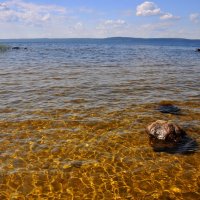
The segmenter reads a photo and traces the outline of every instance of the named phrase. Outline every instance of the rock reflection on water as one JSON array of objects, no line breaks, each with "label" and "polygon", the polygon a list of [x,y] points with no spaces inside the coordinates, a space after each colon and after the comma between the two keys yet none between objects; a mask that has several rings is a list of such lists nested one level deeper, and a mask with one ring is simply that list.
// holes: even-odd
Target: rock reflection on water
[{"label": "rock reflection on water", "polygon": [[176,102],[179,106],[188,108],[187,113],[178,116],[169,114],[165,115],[154,110],[155,104],[145,104],[138,106],[134,106],[114,111],[108,111],[107,108],[85,109],[77,109],[73,110],[65,109],[61,109],[45,111],[38,110],[28,114],[36,117],[33,119],[15,121],[15,118],[9,121],[5,120],[0,122],[1,134],[1,176],[0,181],[1,199],[48,199],[52,198],[63,199],[199,199],[200,178],[199,171],[199,149],[196,153],[188,155],[172,154],[167,154],[163,152],[154,152],[148,142],[148,136],[146,135],[144,127],[151,121],[155,119],[166,118],[182,123],[189,135],[196,139],[196,142],[200,142],[199,133],[198,135],[199,123],[193,123],[196,113],[197,102]]},{"label": "rock reflection on water", "polygon": [[193,139],[188,136],[184,136],[184,138],[182,138],[182,140],[177,143],[172,143],[161,141],[150,141],[151,146],[152,146],[154,151],[159,152],[166,152],[172,154],[178,154],[176,153],[183,154],[191,154],[196,152],[199,148],[199,146],[197,142]]}]

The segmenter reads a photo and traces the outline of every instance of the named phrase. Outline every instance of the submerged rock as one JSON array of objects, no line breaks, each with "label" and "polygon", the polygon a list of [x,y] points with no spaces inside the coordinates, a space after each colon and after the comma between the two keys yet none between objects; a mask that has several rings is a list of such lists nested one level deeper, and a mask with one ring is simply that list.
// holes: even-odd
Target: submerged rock
[{"label": "submerged rock", "polygon": [[175,143],[179,141],[186,134],[183,129],[182,129],[177,125],[173,123],[161,120],[157,120],[157,121],[152,123],[152,124],[147,127],[147,131],[151,139],[155,139],[163,141],[171,142]]},{"label": "submerged rock", "polygon": [[180,114],[180,108],[177,107],[169,103],[165,103],[167,104],[162,104],[157,107],[157,110],[161,112],[162,113],[177,114],[175,115]]}]

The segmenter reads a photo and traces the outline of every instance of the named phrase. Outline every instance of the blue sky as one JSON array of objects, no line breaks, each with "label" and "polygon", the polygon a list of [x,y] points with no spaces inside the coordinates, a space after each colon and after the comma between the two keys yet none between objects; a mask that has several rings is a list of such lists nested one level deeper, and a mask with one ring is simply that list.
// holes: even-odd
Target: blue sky
[{"label": "blue sky", "polygon": [[140,37],[148,38],[149,37],[180,37],[185,38],[200,39],[200,0],[149,0],[151,1],[137,0],[54,0],[0,0],[0,38],[77,38],[75,37],[82,38],[88,37],[95,38],[100,38],[117,36]]}]

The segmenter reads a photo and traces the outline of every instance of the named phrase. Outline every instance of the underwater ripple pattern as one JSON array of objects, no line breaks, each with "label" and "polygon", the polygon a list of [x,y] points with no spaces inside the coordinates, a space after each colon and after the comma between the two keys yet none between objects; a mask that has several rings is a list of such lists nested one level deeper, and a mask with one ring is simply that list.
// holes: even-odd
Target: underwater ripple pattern
[{"label": "underwater ripple pattern", "polygon": [[[0,54],[0,199],[158,199],[200,199],[200,172],[199,149],[190,154],[170,154],[162,152],[154,152],[150,146],[145,130],[148,124],[158,119],[171,120],[181,125],[192,139],[193,137],[199,145],[200,139],[200,83],[199,79],[200,71],[200,54],[193,52],[194,46],[183,46],[147,45],[83,42],[57,42],[53,41],[27,42],[21,41],[17,43],[8,42],[9,45],[28,47],[28,50],[8,51]],[[181,108],[181,115],[162,114],[156,110],[156,106],[163,101],[167,101]]]}]

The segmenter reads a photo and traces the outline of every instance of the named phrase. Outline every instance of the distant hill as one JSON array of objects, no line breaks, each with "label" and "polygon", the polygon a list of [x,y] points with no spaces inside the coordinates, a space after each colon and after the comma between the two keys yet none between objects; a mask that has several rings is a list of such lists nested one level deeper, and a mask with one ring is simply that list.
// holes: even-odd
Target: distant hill
[{"label": "distant hill", "polygon": [[10,45],[12,45],[14,42],[17,47],[19,44],[23,44],[27,46],[27,43],[63,43],[72,45],[76,45],[84,44],[82,45],[89,44],[97,44],[102,45],[100,44],[119,45],[124,45],[122,44],[131,45],[148,45],[169,46],[188,46],[198,48],[200,48],[200,39],[195,39],[175,38],[143,38],[123,37],[109,37],[107,38],[48,38],[18,39],[0,39],[0,44],[3,43]]}]

